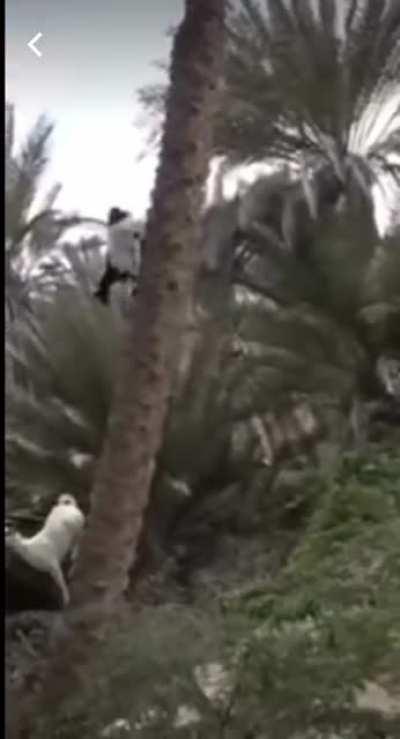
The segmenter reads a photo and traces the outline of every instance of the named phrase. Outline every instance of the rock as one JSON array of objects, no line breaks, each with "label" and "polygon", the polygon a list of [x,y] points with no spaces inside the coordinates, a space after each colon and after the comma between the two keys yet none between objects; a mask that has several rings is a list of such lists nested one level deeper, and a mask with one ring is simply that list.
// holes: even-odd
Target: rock
[{"label": "rock", "polygon": [[359,689],[355,691],[355,701],[358,708],[366,710],[371,710],[376,711],[386,716],[400,716],[400,693],[398,689],[396,694],[395,690],[390,690],[385,686],[377,682],[370,680],[366,680],[363,689]]}]

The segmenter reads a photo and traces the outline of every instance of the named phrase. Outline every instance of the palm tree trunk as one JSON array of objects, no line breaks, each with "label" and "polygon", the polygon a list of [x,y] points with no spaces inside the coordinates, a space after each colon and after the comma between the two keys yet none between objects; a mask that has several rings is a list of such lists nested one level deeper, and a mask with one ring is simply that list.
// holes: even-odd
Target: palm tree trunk
[{"label": "palm tree trunk", "polygon": [[186,0],[184,18],[175,36],[170,73],[170,83],[160,161],[147,226],[142,270],[132,323],[125,341],[104,447],[95,479],[88,525],[77,562],[72,590],[72,602],[78,607],[73,614],[74,626],[59,644],[46,676],[40,704],[26,704],[19,729],[25,732],[35,712],[51,705],[53,710],[79,679],[86,660],[95,643],[102,622],[125,590],[129,570],[132,566],[149,494],[156,457],[162,441],[162,431],[187,312],[192,293],[198,259],[200,217],[212,143],[212,123],[223,59],[225,0]]},{"label": "palm tree trunk", "polygon": [[185,17],[176,35],[171,65],[170,90],[168,99],[160,165],[157,174],[152,207],[148,219],[142,271],[131,332],[126,339],[105,445],[95,481],[88,529],[77,565],[73,594],[74,601],[78,604],[101,600],[112,602],[124,591],[142,524],[143,513],[148,501],[155,460],[162,441],[162,431],[188,308],[192,294],[198,255],[200,217],[212,143],[212,122],[222,64],[224,24],[224,0],[187,0]]}]

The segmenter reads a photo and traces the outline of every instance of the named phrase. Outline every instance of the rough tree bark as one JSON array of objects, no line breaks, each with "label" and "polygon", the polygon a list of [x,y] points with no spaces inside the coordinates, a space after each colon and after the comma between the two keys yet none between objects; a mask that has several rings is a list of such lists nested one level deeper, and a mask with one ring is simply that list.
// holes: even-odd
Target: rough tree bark
[{"label": "rough tree bark", "polygon": [[[162,432],[183,330],[196,272],[200,221],[205,185],[212,148],[212,124],[223,60],[225,0],[186,0],[184,18],[175,36],[170,67],[170,84],[160,159],[147,226],[142,271],[132,324],[124,345],[104,447],[95,477],[90,514],[72,585],[72,598],[71,627],[62,642],[58,638],[58,651],[61,657],[51,661],[41,698],[55,709],[66,693],[82,675],[86,659],[99,634],[99,623],[106,618],[125,590],[148,500],[155,460],[162,441]],[[30,736],[29,726],[33,715],[39,710],[40,700],[22,710],[17,736]]]},{"label": "rough tree bark", "polygon": [[162,440],[162,431],[188,307],[191,298],[197,263],[200,220],[212,143],[212,122],[222,65],[224,22],[224,0],[187,0],[185,17],[176,35],[171,64],[170,85],[160,162],[146,231],[143,267],[130,336],[127,336],[105,444],[95,481],[88,527],[77,565],[73,590],[74,602],[80,605],[94,600],[113,601],[124,591],[149,493],[155,459]]}]

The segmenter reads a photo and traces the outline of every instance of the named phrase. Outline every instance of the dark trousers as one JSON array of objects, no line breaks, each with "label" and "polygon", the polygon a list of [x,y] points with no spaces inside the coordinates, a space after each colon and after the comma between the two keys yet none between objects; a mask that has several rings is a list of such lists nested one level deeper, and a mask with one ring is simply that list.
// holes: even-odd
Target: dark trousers
[{"label": "dark trousers", "polygon": [[109,301],[109,293],[112,285],[119,282],[125,282],[130,279],[134,285],[132,295],[136,295],[137,279],[134,275],[127,271],[121,271],[115,267],[108,261],[106,263],[106,268],[99,282],[98,287],[94,294],[101,302],[107,305]]}]

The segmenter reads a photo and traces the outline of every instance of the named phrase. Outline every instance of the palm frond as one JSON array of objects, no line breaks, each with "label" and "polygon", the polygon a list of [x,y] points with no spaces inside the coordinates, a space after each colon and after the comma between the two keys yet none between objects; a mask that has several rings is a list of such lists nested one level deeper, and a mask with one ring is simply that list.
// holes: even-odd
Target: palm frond
[{"label": "palm frond", "polygon": [[[215,119],[215,153],[229,156],[230,162],[245,163],[253,161],[286,162],[299,168],[304,163],[313,170],[324,163],[343,184],[346,191],[356,183],[366,195],[368,187],[381,186],[382,178],[392,178],[392,191],[399,187],[399,134],[400,16],[397,0],[378,2],[372,0],[303,0],[269,0],[264,4],[251,0],[241,0],[231,6],[228,24],[228,43],[220,106]],[[163,107],[164,93],[162,87],[141,90],[141,102],[157,119]]]},{"label": "palm frond", "polygon": [[[274,157],[296,160],[301,151],[307,155],[319,153],[329,160],[336,156],[340,159],[357,143],[357,152],[373,144],[367,135],[372,125],[376,126],[376,109],[391,104],[396,92],[400,58],[398,44],[399,14],[396,2],[380,3],[356,1],[349,6],[344,24],[339,2],[287,2],[276,0],[268,2],[264,11],[252,0],[243,0],[240,10],[232,13],[229,30],[230,44],[227,57],[225,94],[217,124],[217,139],[222,150],[229,151],[245,160]],[[381,140],[385,139],[386,122],[376,134]]]},{"label": "palm frond", "polygon": [[14,171],[15,175],[6,188],[6,238],[15,250],[21,242],[20,233],[26,220],[29,216],[40,181],[48,162],[48,145],[54,126],[42,115],[37,121],[20,151],[14,158],[15,167]]},{"label": "palm frond", "polygon": [[[49,148],[53,125],[44,116],[40,117],[27,137],[25,142],[18,151],[14,151],[14,106],[6,105],[6,215],[5,272],[7,310],[9,319],[30,308],[32,298],[44,290],[54,290],[57,280],[67,271],[61,268],[65,262],[57,253],[60,249],[61,238],[72,228],[91,222],[104,226],[103,222],[96,219],[86,219],[76,214],[65,214],[55,207],[61,186],[57,183],[44,195],[41,204],[39,200],[42,176],[49,161]],[[86,240],[80,243],[82,249]]]},{"label": "palm frond", "polygon": [[7,469],[10,489],[29,497],[33,490],[41,490],[43,495],[51,496],[54,490],[68,489],[73,479],[75,493],[83,499],[89,493],[87,472],[81,472],[76,462],[77,455],[93,461],[99,450],[107,418],[114,372],[113,358],[118,342],[118,333],[114,329],[111,313],[78,288],[70,287],[59,291],[51,302],[36,306],[36,315],[27,323],[25,319],[14,323],[8,337],[6,353],[19,379],[23,370],[28,383],[14,382],[8,387],[6,408],[7,426]]}]

